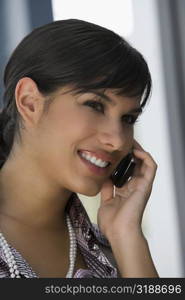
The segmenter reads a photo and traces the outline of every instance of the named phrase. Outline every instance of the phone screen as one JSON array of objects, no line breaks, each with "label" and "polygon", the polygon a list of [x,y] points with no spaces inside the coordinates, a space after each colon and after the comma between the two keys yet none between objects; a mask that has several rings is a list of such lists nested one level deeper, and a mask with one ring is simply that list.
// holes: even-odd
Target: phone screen
[{"label": "phone screen", "polygon": [[134,160],[133,154],[131,153],[130,153],[125,157],[123,158],[111,175],[111,177],[110,177],[116,187],[122,187],[128,180],[132,175],[136,164]]}]

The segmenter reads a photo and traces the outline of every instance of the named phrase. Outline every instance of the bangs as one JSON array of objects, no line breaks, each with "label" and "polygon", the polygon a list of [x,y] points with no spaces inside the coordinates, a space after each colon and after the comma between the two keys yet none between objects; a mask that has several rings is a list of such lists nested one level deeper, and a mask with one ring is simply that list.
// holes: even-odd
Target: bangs
[{"label": "bangs", "polygon": [[[120,43],[110,51],[106,52],[102,56],[88,57],[89,61],[87,63],[87,56],[86,59],[86,65],[88,65],[88,70],[84,71],[82,63],[81,67],[81,71],[78,75],[79,81],[73,81],[72,84],[75,87],[70,90],[79,93],[84,93],[90,90],[107,89],[115,89],[115,94],[120,95],[127,97],[141,99],[141,107],[144,107],[149,96],[151,92],[151,78],[150,73],[143,57],[138,51],[130,46],[130,44],[127,48],[127,42],[123,41]],[[127,50],[125,52],[125,47]]]},{"label": "bangs", "polygon": [[[88,22],[72,19],[52,22],[34,30],[31,34],[24,38],[13,54],[6,68],[5,72],[4,81],[6,85],[6,97],[10,90],[13,94],[17,81],[22,77],[31,77],[36,83],[40,92],[48,96],[64,86],[72,87],[72,91],[77,93],[88,92],[89,90],[108,89],[114,89],[116,94],[127,97],[140,99],[142,103],[140,104],[143,108],[148,99],[151,92],[151,76],[146,62],[141,53],[131,46],[124,38],[105,28]],[[6,79],[11,75],[11,80]],[[8,67],[12,62],[12,68]],[[30,44],[35,46],[30,48]],[[20,55],[21,57],[21,65],[20,62]]]}]

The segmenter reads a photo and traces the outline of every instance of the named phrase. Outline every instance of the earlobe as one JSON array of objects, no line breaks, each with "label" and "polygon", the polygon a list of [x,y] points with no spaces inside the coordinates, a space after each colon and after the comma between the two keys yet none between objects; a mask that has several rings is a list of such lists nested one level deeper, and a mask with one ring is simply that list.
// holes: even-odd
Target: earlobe
[{"label": "earlobe", "polygon": [[36,84],[32,79],[28,77],[24,77],[19,80],[16,87],[15,92],[15,99],[17,107],[17,109],[25,122],[28,123],[34,123],[38,120],[41,107],[43,101],[41,100],[42,96],[38,89],[37,85]]}]

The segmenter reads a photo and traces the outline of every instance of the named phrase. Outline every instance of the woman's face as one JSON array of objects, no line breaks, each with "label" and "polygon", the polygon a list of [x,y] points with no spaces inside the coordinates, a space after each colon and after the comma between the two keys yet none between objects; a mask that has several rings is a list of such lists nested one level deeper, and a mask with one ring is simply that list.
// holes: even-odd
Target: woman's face
[{"label": "woman's face", "polygon": [[[64,94],[67,90],[63,88],[56,95],[47,112],[39,126],[37,137],[36,149],[34,149],[34,155],[39,165],[47,176],[58,184],[70,191],[82,194],[89,196],[93,196],[100,192],[102,185],[112,172],[123,157],[132,149],[134,132],[133,128],[133,124],[140,112],[130,112],[139,108],[139,100],[126,98],[122,96],[118,96],[114,94],[114,90],[107,89],[102,96],[91,92],[75,95],[69,92]],[[99,167],[88,160],[93,157],[101,160],[93,162],[100,164]],[[112,163],[104,168],[107,162]]]}]

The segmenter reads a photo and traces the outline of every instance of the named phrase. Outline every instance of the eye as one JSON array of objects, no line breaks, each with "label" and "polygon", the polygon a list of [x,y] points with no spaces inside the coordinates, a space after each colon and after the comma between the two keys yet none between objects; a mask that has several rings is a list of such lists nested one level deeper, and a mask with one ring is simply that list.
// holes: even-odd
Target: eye
[{"label": "eye", "polygon": [[138,116],[131,115],[127,115],[123,117],[122,120],[127,123],[127,124],[132,125],[139,121]]},{"label": "eye", "polygon": [[85,102],[84,105],[89,106],[94,110],[98,112],[100,112],[104,113],[104,106],[101,102],[89,100]]}]

